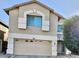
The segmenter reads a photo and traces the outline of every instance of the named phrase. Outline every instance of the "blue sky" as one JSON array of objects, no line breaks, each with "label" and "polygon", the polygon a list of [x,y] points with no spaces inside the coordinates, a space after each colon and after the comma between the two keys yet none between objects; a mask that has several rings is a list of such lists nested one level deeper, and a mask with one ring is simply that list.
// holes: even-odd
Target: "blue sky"
[{"label": "blue sky", "polygon": [[[38,0],[41,2],[53,9],[57,12],[61,14],[62,15],[67,18],[67,17],[77,14],[79,15],[79,0]],[[4,23],[8,24],[9,22],[9,17],[5,12],[3,9],[10,7],[18,3],[19,4],[20,3],[30,1],[28,0],[0,0],[0,18]]]}]

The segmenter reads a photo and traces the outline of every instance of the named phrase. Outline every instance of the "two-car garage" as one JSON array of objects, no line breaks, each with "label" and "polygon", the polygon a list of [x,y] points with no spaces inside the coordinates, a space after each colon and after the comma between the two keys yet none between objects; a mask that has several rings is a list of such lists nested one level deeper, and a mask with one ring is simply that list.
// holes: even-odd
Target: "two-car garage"
[{"label": "two-car garage", "polygon": [[42,56],[40,55],[51,56],[52,54],[52,45],[51,41],[49,41],[37,40],[23,39],[15,39],[14,50],[14,54],[17,55],[38,55]]}]

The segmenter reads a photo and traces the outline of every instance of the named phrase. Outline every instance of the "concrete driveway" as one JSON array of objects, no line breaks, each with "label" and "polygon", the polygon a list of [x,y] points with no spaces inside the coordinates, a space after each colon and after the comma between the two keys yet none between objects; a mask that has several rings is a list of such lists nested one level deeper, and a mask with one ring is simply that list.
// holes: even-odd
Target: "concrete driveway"
[{"label": "concrete driveway", "polygon": [[75,55],[71,54],[73,55],[62,55],[54,57],[52,57],[46,56],[48,57],[42,56],[24,56],[20,55],[22,56],[16,55],[11,58],[79,58],[79,55]]},{"label": "concrete driveway", "polygon": [[62,55],[56,57],[58,58],[79,58],[79,55],[76,55],[72,54],[70,55]]},{"label": "concrete driveway", "polygon": [[48,57],[42,56],[21,56],[23,55],[19,56],[18,55],[12,56],[5,54],[0,53],[0,58],[79,58],[79,55],[72,55],[74,54],[70,55],[62,55],[54,57],[52,57],[46,56]]},{"label": "concrete driveway", "polygon": [[9,57],[5,54],[0,53],[0,58],[7,58]]}]

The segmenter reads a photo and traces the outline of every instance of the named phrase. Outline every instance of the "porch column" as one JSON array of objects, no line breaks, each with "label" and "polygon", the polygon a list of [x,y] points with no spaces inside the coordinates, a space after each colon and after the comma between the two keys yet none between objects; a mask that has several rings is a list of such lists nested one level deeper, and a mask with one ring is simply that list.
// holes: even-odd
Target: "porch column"
[{"label": "porch column", "polygon": [[14,39],[11,37],[9,37],[8,40],[8,45],[7,54],[13,54],[14,43],[13,45],[14,42]]},{"label": "porch column", "polygon": [[57,40],[52,40],[52,56],[57,56]]}]

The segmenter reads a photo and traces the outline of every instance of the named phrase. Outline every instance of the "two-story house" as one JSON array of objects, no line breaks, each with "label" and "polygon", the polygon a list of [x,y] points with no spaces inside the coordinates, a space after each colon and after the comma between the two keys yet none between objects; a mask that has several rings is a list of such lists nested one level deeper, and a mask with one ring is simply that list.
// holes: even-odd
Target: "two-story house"
[{"label": "two-story house", "polygon": [[[63,45],[62,41],[64,40],[57,39],[57,35],[58,37],[57,32],[58,34],[57,29],[59,21],[64,19],[64,17],[57,13],[52,9],[42,3],[38,1],[33,0],[33,1],[26,2],[21,4],[14,5],[14,6],[10,8],[6,8],[5,10],[6,12],[9,16],[9,34],[8,45],[7,54],[22,55],[33,55],[48,56],[57,56],[57,53],[61,53],[65,50],[62,49],[64,48]],[[61,27],[60,25],[59,27]],[[58,31],[60,31],[59,29]]]},{"label": "two-story house", "polygon": [[5,53],[7,49],[7,45],[8,37],[8,25],[7,25],[2,21],[0,19],[0,53],[3,53],[1,52]]}]

